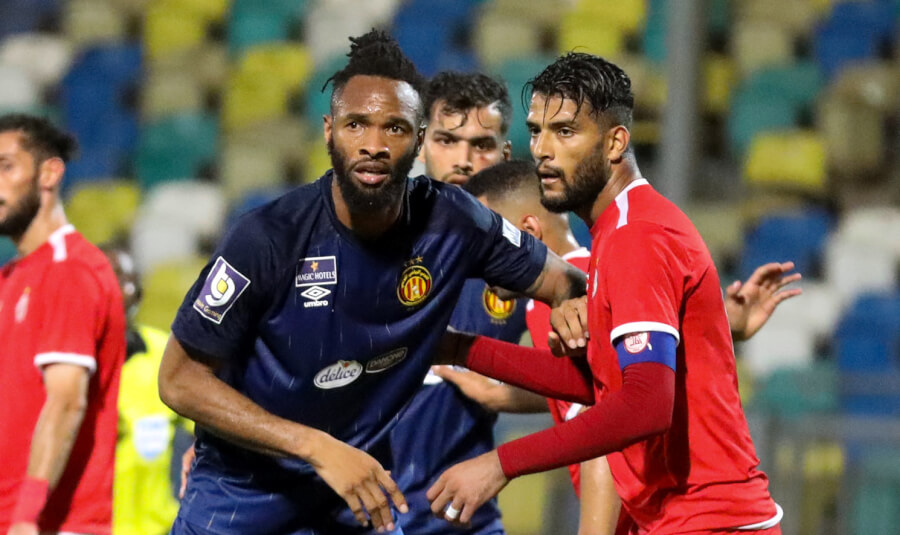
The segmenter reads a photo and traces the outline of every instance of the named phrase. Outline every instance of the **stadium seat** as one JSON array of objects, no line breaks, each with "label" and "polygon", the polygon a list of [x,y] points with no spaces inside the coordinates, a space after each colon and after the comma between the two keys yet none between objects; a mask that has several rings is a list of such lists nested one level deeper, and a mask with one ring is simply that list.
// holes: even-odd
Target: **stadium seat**
[{"label": "stadium seat", "polygon": [[847,309],[840,321],[835,336],[835,349],[838,364],[841,370],[855,372],[900,372],[900,294],[895,290],[860,294]]},{"label": "stadium seat", "polygon": [[900,92],[900,71],[893,65],[886,61],[872,61],[852,64],[843,69],[833,82],[831,88],[833,93],[847,99],[878,110],[885,114],[890,114],[895,112],[897,108],[897,96]]},{"label": "stadium seat", "polygon": [[287,89],[271,82],[268,78],[261,78],[254,74],[237,71],[230,76],[224,96],[222,111],[222,118],[225,129],[230,131],[251,126],[266,120],[276,119],[287,115],[290,95]]},{"label": "stadium seat", "polygon": [[[886,247],[873,238],[862,240],[836,233],[826,247],[824,259],[824,269],[826,280],[834,287],[836,292],[844,301],[850,301],[858,294],[870,291],[890,291],[898,288],[898,268],[900,268],[900,257],[897,253],[896,248]],[[893,236],[895,243],[897,234],[887,234],[888,228],[876,231],[889,241]]]},{"label": "stadium seat", "polygon": [[141,206],[141,218],[164,221],[168,224],[176,224],[202,239],[215,239],[220,235],[225,218],[227,205],[221,187],[213,183],[192,180],[188,181],[168,182],[158,185],[147,193],[145,201]]},{"label": "stadium seat", "polygon": [[4,0],[2,12],[0,19],[0,40],[14,34],[34,32],[41,30],[43,26],[49,26],[51,22],[55,20],[60,10],[61,0]]},{"label": "stadium seat", "polygon": [[817,362],[809,365],[796,367],[786,366],[775,370],[757,386],[756,395],[753,400],[752,407],[781,417],[794,418],[807,416],[811,414],[829,414],[838,409],[838,375],[834,364]]},{"label": "stadium seat", "polygon": [[740,278],[744,280],[749,277],[757,266],[768,262],[793,260],[797,270],[806,276],[815,278],[819,273],[820,265],[824,247],[833,223],[833,217],[823,209],[812,207],[807,209],[777,213],[762,218],[755,227],[751,229],[745,240],[745,245],[740,264]]},{"label": "stadium seat", "polygon": [[798,106],[789,99],[783,96],[775,97],[748,92],[739,87],[732,100],[728,118],[728,139],[732,153],[740,157],[745,155],[754,137],[760,132],[793,128],[796,124],[799,111]]},{"label": "stadium seat", "polygon": [[[290,21],[296,20],[302,18],[305,14],[311,3],[309,0],[233,0],[230,4],[230,10],[237,10],[255,11],[262,10],[272,10],[278,13],[283,17]],[[214,0],[222,4],[221,10],[226,12],[229,2],[226,0]],[[190,0],[193,2],[199,2],[208,3],[213,0]]]},{"label": "stadium seat", "polygon": [[576,14],[600,26],[604,25],[614,27],[626,34],[633,34],[642,29],[647,16],[646,0],[577,0],[574,9],[569,13]]},{"label": "stadium seat", "polygon": [[228,38],[229,50],[232,56],[239,57],[248,47],[269,42],[287,41],[290,37],[292,21],[290,18],[286,18],[277,5],[254,4],[256,5],[237,6],[232,9],[228,27]]},{"label": "stadium seat", "polygon": [[[179,0],[185,8],[200,14],[208,21],[213,22],[223,22],[228,12],[229,8],[233,8],[238,1],[233,2],[230,0]],[[305,4],[305,0],[279,0],[281,4],[288,3],[295,6]],[[162,1],[166,2],[171,0],[152,0],[158,2]],[[276,0],[271,0],[271,3],[277,3]]]},{"label": "stadium seat", "polygon": [[216,118],[203,114],[174,115],[146,125],[141,132],[141,140],[136,161],[136,173],[142,188],[149,189],[158,183],[171,180],[180,180],[196,177],[201,168],[212,161],[217,153],[218,141],[218,127]]},{"label": "stadium seat", "polygon": [[649,0],[647,10],[647,16],[642,37],[642,50],[645,56],[652,62],[661,65],[665,62],[666,56],[667,25],[669,4],[662,0]]},{"label": "stadium seat", "polygon": [[312,2],[303,22],[303,35],[314,59],[315,64],[319,65],[339,55],[345,56],[349,44],[348,37],[362,35],[373,27],[389,27],[395,10],[400,3],[396,0],[372,0],[364,2],[340,0],[325,2]]},{"label": "stadium seat", "polygon": [[0,266],[4,265],[9,261],[13,259],[17,254],[17,250],[14,243],[8,238],[3,235],[0,239]]},{"label": "stadium seat", "polygon": [[44,89],[59,83],[71,64],[73,57],[72,45],[62,38],[51,34],[26,33],[9,37],[0,42],[0,64],[16,67],[24,71],[30,79]]},{"label": "stadium seat", "polygon": [[208,20],[202,12],[190,8],[189,4],[183,4],[173,1],[153,2],[146,11],[143,34],[144,44],[149,61],[154,62],[169,56],[180,54],[201,47],[206,38]]},{"label": "stadium seat", "polygon": [[324,85],[329,78],[346,64],[347,60],[346,56],[335,56],[316,65],[314,72],[307,84],[304,92],[305,96],[304,116],[311,128],[321,131],[322,127],[322,116],[330,113],[331,91],[330,85],[323,90]]},{"label": "stadium seat", "polygon": [[62,27],[67,40],[75,49],[79,49],[106,43],[118,42],[125,39],[127,32],[127,22],[124,14],[111,0],[71,0],[64,4]]},{"label": "stadium seat", "polygon": [[780,304],[776,312],[778,323],[787,327],[812,332],[817,342],[828,340],[833,334],[836,326],[841,316],[844,302],[841,295],[829,281],[817,281],[803,273],[804,279],[799,283],[792,285],[803,289],[800,297],[790,299]]},{"label": "stadium seat", "polygon": [[749,184],[761,187],[794,192],[803,192],[822,195],[826,192],[826,153],[824,140],[813,130],[791,130],[785,131],[763,132],[756,134],[751,144],[745,164],[745,177]]},{"label": "stadium seat", "polygon": [[767,377],[776,370],[784,368],[795,368],[808,366],[814,361],[816,349],[816,334],[810,329],[799,329],[795,326],[787,326],[774,322],[759,331],[754,337],[742,344],[741,354],[748,369],[757,377]]},{"label": "stadium seat", "polygon": [[140,190],[134,182],[123,180],[104,180],[75,185],[65,204],[67,218],[88,240],[96,244],[101,244],[126,237],[134,220],[140,201]]},{"label": "stadium seat", "polygon": [[881,534],[893,533],[900,524],[900,510],[896,505],[900,500],[900,452],[895,448],[890,448],[885,445],[879,445],[880,452],[868,455],[862,462],[861,476],[853,498],[852,509],[852,533]]},{"label": "stadium seat", "polygon": [[[429,25],[420,13],[408,11],[402,11],[395,17],[392,32],[401,48],[422,74],[427,77],[434,76],[439,71],[438,59],[444,49],[451,47],[454,27],[452,21],[438,25]],[[438,13],[429,16],[440,17]]]},{"label": "stadium seat", "polygon": [[703,66],[703,100],[704,111],[721,116],[727,112],[731,103],[732,93],[737,81],[736,65],[729,55],[717,54],[709,54],[704,57]]},{"label": "stadium seat", "polygon": [[810,62],[792,62],[787,64],[767,66],[752,73],[749,78],[742,82],[740,90],[763,97],[778,98],[785,98],[798,106],[811,106],[819,95],[823,87],[824,81],[817,65]]},{"label": "stadium seat", "polygon": [[311,139],[309,143],[312,148],[309,151],[306,160],[306,164],[304,168],[305,181],[312,181],[319,177],[333,166],[325,146],[316,139]]},{"label": "stadium seat", "polygon": [[[256,125],[231,132],[227,135],[226,143],[247,146],[256,146],[268,152],[272,149],[277,150],[279,160],[291,165],[300,166],[310,148],[310,144],[304,141],[310,138],[309,129],[303,121],[292,117],[262,122]],[[322,137],[318,136],[314,141],[314,145],[322,145]],[[315,131],[320,132],[321,128]]]},{"label": "stadium seat", "polygon": [[865,244],[888,251],[900,260],[900,241],[894,238],[900,234],[900,208],[886,204],[882,206],[871,206],[861,207],[847,211],[843,214],[835,237],[848,241]]},{"label": "stadium seat", "polygon": [[243,74],[264,78],[270,83],[277,84],[287,91],[296,91],[309,80],[313,72],[312,58],[306,47],[301,43],[268,43],[254,46],[246,49],[239,61],[238,68]]},{"label": "stadium seat", "polygon": [[40,103],[38,97],[40,93],[37,84],[29,77],[27,72],[19,67],[5,64],[0,64],[0,99],[0,109],[23,109],[37,106]]},{"label": "stadium seat", "polygon": [[[799,37],[806,36],[811,32],[821,16],[815,5],[816,2],[809,0],[743,0],[734,3],[735,7],[735,19],[740,20],[751,20],[781,27],[790,31],[792,35]],[[832,0],[823,0],[829,2]]]},{"label": "stadium seat", "polygon": [[744,77],[759,69],[767,66],[789,64],[793,56],[793,39],[791,35],[786,29],[763,22],[750,20],[738,22],[732,35],[731,48],[739,73]]},{"label": "stadium seat", "polygon": [[514,157],[521,158],[530,158],[530,134],[525,124],[525,118],[531,95],[523,95],[522,91],[526,82],[555,60],[555,57],[543,56],[532,56],[507,61],[499,68],[498,73],[506,82],[513,106],[513,116],[508,137],[512,143],[512,152]]},{"label": "stadium seat", "polygon": [[884,124],[884,116],[881,111],[854,98],[848,98],[834,91],[828,91],[821,100],[818,107],[817,122],[825,141],[829,167],[837,172],[838,177],[846,176],[856,184],[876,175],[885,161],[887,146]]},{"label": "stadium seat", "polygon": [[[231,202],[241,197],[248,192],[261,188],[274,188],[282,186],[285,180],[285,162],[280,149],[276,147],[228,142],[220,158],[221,162],[221,179],[226,199]],[[324,150],[324,144],[319,137],[314,142]]]},{"label": "stadium seat", "polygon": [[505,62],[515,58],[519,58],[539,54],[541,29],[540,25],[533,21],[526,18],[508,18],[501,14],[489,14],[479,17],[475,27],[473,40],[475,49],[482,63],[490,69],[496,69]]},{"label": "stadium seat", "polygon": [[198,113],[204,109],[206,101],[206,92],[202,81],[194,71],[185,69],[169,70],[171,69],[152,68],[145,77],[141,90],[141,98],[140,107],[142,120],[152,122],[172,115]]},{"label": "stadium seat", "polygon": [[[144,295],[135,319],[137,323],[168,331],[178,309],[186,294],[198,277],[207,260],[199,255],[192,255],[182,259],[161,263],[144,272],[143,283]],[[134,249],[135,257],[139,254],[138,250]]]},{"label": "stadium seat", "polygon": [[[712,256],[715,264],[720,270],[724,268],[727,260],[736,258],[743,235],[743,224],[740,211],[733,203],[721,202],[719,203],[697,203],[684,206],[684,210],[700,233]],[[730,282],[724,279],[724,273],[720,271],[723,284]]]},{"label": "stadium seat", "polygon": [[[875,58],[878,51],[878,37],[873,33],[848,26],[837,20],[833,20],[830,24],[822,25],[815,33],[814,45],[815,57],[826,78],[831,79],[838,74],[847,65],[863,60]],[[845,2],[844,5],[864,2]]]},{"label": "stadium seat", "polygon": [[66,193],[72,188],[81,182],[97,180],[104,180],[110,177],[124,176],[127,169],[127,157],[119,150],[95,142],[95,145],[82,145],[79,149],[79,155],[75,160],[68,162],[66,166],[65,179],[63,183],[63,192]]},{"label": "stadium seat", "polygon": [[603,18],[595,19],[577,11],[573,11],[564,16],[560,27],[558,41],[558,52],[563,53],[574,50],[593,54],[608,58],[612,61],[616,61],[625,50],[625,41],[626,35],[623,29],[612,24],[605,24]]}]

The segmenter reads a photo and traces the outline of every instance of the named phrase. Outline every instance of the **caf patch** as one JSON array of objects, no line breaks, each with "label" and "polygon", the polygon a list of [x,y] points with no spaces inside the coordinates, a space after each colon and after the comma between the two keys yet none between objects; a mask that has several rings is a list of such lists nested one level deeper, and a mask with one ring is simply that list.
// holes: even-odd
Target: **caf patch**
[{"label": "caf patch", "polygon": [[227,262],[221,255],[210,270],[203,287],[193,306],[201,315],[217,324],[221,323],[227,313],[235,302],[250,284],[250,280]]}]

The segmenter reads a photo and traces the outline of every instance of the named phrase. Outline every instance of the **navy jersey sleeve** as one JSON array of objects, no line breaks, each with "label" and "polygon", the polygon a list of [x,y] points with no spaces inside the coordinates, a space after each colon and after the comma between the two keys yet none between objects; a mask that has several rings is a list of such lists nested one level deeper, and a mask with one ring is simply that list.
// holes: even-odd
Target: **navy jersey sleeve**
[{"label": "navy jersey sleeve", "polygon": [[474,222],[475,230],[472,247],[475,254],[472,276],[484,279],[489,285],[498,286],[512,291],[521,292],[529,288],[541,272],[546,260],[547,250],[544,244],[529,234],[518,229],[510,222],[485,207],[472,197],[467,195],[467,200],[460,203],[463,209]]},{"label": "navy jersey sleeve", "polygon": [[182,345],[206,355],[221,359],[231,359],[252,337],[261,316],[270,304],[268,286],[278,275],[273,248],[262,227],[249,217],[243,217],[225,236],[183,301],[172,326],[172,332]]}]

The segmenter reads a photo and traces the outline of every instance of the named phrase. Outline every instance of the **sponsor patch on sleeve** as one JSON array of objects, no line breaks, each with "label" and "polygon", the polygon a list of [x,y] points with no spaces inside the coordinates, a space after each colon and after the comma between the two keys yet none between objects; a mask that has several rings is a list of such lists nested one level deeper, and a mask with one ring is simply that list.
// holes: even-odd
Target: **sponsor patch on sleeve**
[{"label": "sponsor patch on sleeve", "polygon": [[227,262],[221,255],[216,261],[209,273],[202,289],[193,306],[201,315],[217,324],[221,323],[225,316],[240,296],[250,284],[250,280]]},{"label": "sponsor patch on sleeve", "polygon": [[511,222],[504,218],[502,220],[502,235],[512,244],[517,247],[520,247],[521,241],[521,231],[514,226]]}]

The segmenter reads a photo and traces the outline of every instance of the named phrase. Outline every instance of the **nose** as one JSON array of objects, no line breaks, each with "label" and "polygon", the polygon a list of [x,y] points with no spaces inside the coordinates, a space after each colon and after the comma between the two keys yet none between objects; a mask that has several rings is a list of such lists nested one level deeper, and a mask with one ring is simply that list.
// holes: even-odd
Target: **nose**
[{"label": "nose", "polygon": [[457,169],[470,173],[473,168],[472,158],[473,148],[467,143],[459,143],[455,154],[454,165]]},{"label": "nose", "polygon": [[553,158],[552,148],[547,135],[543,131],[536,134],[533,134],[531,138],[530,145],[531,151],[534,158],[539,161],[549,160]]},{"label": "nose", "polygon": [[380,128],[367,128],[362,140],[360,148],[360,155],[368,156],[373,159],[388,159],[390,156],[390,149],[386,141],[386,138]]}]

